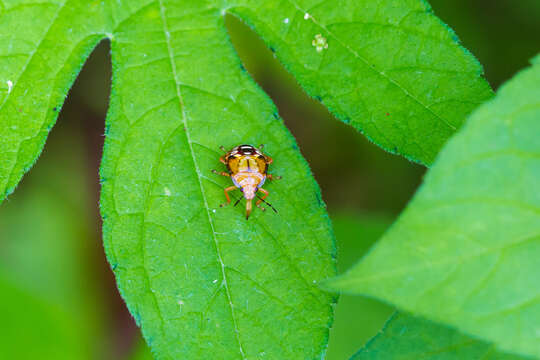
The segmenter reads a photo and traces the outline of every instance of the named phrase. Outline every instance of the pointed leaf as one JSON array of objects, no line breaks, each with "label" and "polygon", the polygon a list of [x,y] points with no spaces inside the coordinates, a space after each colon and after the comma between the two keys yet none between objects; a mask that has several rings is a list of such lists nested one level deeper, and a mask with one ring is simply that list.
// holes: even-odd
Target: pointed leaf
[{"label": "pointed leaf", "polygon": [[[277,117],[275,107],[244,71],[228,40],[220,9],[186,8],[185,3],[155,2],[127,16],[118,24],[112,42],[113,96],[107,121],[108,132],[101,172],[103,188],[101,205],[104,219],[104,242],[122,294],[158,359],[218,358],[222,359],[281,358],[320,358],[325,351],[331,317],[332,296],[319,289],[317,282],[334,274],[333,245],[329,222],[317,187],[291,136]],[[224,199],[223,189],[232,185],[231,179],[211,173],[211,169],[226,170],[219,161],[221,144],[228,148],[242,143],[265,144],[264,150],[275,159],[269,170],[285,178],[264,185],[270,193],[268,199],[279,212],[256,210],[247,222],[243,206],[219,208]],[[233,192],[235,199],[242,194]]]},{"label": "pointed leaf", "polygon": [[33,2],[13,0],[3,7],[0,1],[0,202],[12,192],[24,173],[32,166],[43,147],[47,134],[54,124],[68,90],[88,55],[98,42],[105,37],[104,5],[101,1],[65,1]]},{"label": "pointed leaf", "polygon": [[459,45],[456,35],[434,15],[426,1],[420,0],[341,0],[337,1],[313,0],[286,0],[270,1],[244,0],[229,10],[254,28],[275,51],[277,56],[309,94],[323,102],[336,117],[360,131],[377,144],[390,152],[401,154],[409,159],[430,165],[444,143],[461,125],[469,113],[492,95],[490,87],[482,77],[482,68],[473,56]]},{"label": "pointed leaf", "polygon": [[427,175],[422,187],[399,220],[364,258],[346,274],[332,283],[332,287],[345,291],[376,296],[409,311],[452,326],[464,332],[494,343],[501,349],[540,357],[538,334],[540,319],[540,207],[540,144],[538,137],[540,128],[540,56],[532,67],[523,71],[501,88],[495,99],[480,107],[471,117],[462,131],[451,140]]}]

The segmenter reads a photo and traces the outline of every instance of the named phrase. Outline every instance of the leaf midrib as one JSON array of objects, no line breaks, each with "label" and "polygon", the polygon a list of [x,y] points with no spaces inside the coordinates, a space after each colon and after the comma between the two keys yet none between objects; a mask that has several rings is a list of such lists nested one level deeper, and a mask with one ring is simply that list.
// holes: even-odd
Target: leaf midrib
[{"label": "leaf midrib", "polygon": [[177,75],[176,65],[174,61],[174,56],[170,40],[171,35],[168,29],[165,11],[166,10],[162,0],[158,0],[160,8],[160,14],[163,25],[163,29],[166,40],[168,54],[175,83],[176,93],[179,103],[181,109],[182,119],[185,129],[186,137],[197,177],[207,216],[211,229],[212,235],[216,249],[217,256],[221,267],[222,279],[222,283],[225,288],[235,332],[235,337],[237,341],[242,359],[246,360],[247,359],[244,352],[242,344],[240,340],[238,327],[225,271],[225,265],[222,258],[211,215],[203,185],[201,179],[201,173],[196,160],[190,135],[190,129],[188,125],[187,118],[185,111],[185,107],[180,88],[180,82]]}]

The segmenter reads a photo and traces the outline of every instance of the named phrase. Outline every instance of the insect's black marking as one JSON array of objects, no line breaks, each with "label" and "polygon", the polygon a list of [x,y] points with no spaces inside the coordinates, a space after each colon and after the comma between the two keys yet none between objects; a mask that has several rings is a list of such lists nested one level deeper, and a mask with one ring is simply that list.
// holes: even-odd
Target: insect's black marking
[{"label": "insect's black marking", "polygon": [[243,155],[251,155],[255,153],[256,151],[256,150],[253,146],[249,145],[243,145],[239,146],[239,152]]},{"label": "insect's black marking", "polygon": [[234,207],[238,205],[238,204],[242,198],[241,196],[236,202],[235,201]]},{"label": "insect's black marking", "polygon": [[259,196],[257,194],[257,196],[262,202],[271,207],[274,212],[277,213],[277,210],[269,203],[263,199]]}]

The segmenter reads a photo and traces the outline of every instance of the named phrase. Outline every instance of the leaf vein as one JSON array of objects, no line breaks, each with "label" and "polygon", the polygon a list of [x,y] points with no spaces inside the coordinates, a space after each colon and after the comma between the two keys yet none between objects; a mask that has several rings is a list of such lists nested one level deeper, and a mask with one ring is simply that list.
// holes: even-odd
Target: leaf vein
[{"label": "leaf vein", "polygon": [[209,210],[208,203],[201,179],[201,173],[197,163],[190,135],[190,129],[188,125],[186,112],[177,74],[176,65],[174,60],[174,56],[170,40],[170,34],[168,28],[163,0],[159,0],[160,14],[163,25],[163,29],[166,40],[173,76],[176,83],[176,91],[180,107],[181,107],[182,119],[185,129],[186,136],[191,156],[195,169],[208,219],[216,249],[218,259],[221,266],[223,281],[235,330],[235,334],[238,344],[240,353],[243,359],[247,359],[246,358],[241,341],[231,296],[225,272],[225,266],[221,254],[218,241],[216,235],[212,218]]}]

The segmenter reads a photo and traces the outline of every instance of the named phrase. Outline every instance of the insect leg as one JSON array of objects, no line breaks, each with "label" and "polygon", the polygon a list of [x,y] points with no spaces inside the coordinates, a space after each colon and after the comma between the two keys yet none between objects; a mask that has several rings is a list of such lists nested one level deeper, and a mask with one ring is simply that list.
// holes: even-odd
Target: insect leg
[{"label": "insect leg", "polygon": [[224,152],[227,153],[227,151],[222,144],[219,148]]},{"label": "insect leg", "polygon": [[265,209],[264,207],[260,206],[261,202],[263,202],[265,198],[269,195],[269,192],[267,190],[260,188],[257,190],[261,192],[264,194],[262,198],[259,198],[256,203],[256,206],[260,208],[264,211]]},{"label": "insect leg", "polygon": [[230,177],[230,174],[226,172],[219,172],[216,170],[212,169],[212,173],[228,177]]},{"label": "insect leg", "polygon": [[[265,192],[265,196],[262,198],[257,196],[259,199],[256,205],[260,204],[260,202],[264,202],[267,205],[271,207],[273,211],[277,213],[277,210],[268,202],[264,200],[267,197],[268,193],[267,191],[263,191]],[[265,208],[259,206],[264,212]]]},{"label": "insect leg", "polygon": [[231,201],[229,196],[228,193],[230,191],[237,189],[237,187],[235,186],[231,186],[226,188],[225,187],[224,192],[227,200],[227,204],[221,204],[220,207],[227,206],[225,205],[230,204]]},{"label": "insect leg", "polygon": [[267,174],[267,178],[271,180],[278,180],[282,179],[282,176],[276,176],[272,174]]},{"label": "insect leg", "polygon": [[246,220],[248,220],[251,212],[252,210],[252,200],[250,199],[249,198],[246,202]]}]

